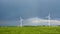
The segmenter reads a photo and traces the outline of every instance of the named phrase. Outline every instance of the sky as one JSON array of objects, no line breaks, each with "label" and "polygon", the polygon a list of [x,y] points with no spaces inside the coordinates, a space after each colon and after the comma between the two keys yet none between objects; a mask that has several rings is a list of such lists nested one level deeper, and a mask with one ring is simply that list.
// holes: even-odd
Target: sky
[{"label": "sky", "polygon": [[[24,19],[34,18],[32,17],[36,18],[34,17],[42,18],[46,18],[44,17],[48,16],[48,15],[50,11],[51,18],[54,19],[60,20],[60,0],[0,0],[0,25],[19,25],[17,24],[18,20],[19,22],[20,16]],[[5,21],[6,23],[4,23]],[[6,22],[6,21],[7,21],[8,22]],[[12,23],[13,24],[11,24],[11,23]]]}]

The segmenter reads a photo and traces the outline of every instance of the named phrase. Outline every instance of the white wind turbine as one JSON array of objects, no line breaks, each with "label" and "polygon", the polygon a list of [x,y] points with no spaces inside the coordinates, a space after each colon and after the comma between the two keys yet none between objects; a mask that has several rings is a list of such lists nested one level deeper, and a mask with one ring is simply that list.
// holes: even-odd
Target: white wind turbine
[{"label": "white wind turbine", "polygon": [[22,28],[23,24],[22,25],[23,21],[22,17],[20,17],[20,18],[20,25]]},{"label": "white wind turbine", "polygon": [[47,17],[48,18],[47,22],[48,20],[48,26],[50,26],[51,17],[50,12]]}]

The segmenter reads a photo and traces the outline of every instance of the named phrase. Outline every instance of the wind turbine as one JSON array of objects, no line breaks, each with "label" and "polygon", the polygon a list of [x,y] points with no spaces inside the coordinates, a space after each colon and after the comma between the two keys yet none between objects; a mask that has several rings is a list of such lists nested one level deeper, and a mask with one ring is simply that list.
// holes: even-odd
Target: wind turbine
[{"label": "wind turbine", "polygon": [[23,20],[21,16],[20,19],[20,25],[22,28],[23,24],[22,26]]},{"label": "wind turbine", "polygon": [[49,21],[48,25],[50,26],[51,16],[50,18],[50,14],[49,12],[48,19],[48,23]]},{"label": "wind turbine", "polygon": [[48,23],[48,26],[50,26],[51,16],[49,11],[48,17],[47,15],[48,21],[47,19]]}]

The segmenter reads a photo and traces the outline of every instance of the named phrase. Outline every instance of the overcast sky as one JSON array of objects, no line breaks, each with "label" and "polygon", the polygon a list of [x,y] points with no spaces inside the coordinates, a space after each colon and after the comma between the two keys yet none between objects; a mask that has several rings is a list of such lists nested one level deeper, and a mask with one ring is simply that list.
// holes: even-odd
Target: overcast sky
[{"label": "overcast sky", "polygon": [[43,18],[48,15],[49,11],[51,15],[51,19],[52,18],[56,19],[54,18],[60,18],[60,0],[0,0],[0,22],[2,20],[3,21],[7,20],[8,22],[8,20],[12,21],[15,20],[19,20],[20,16],[21,16],[25,19],[35,17]]}]

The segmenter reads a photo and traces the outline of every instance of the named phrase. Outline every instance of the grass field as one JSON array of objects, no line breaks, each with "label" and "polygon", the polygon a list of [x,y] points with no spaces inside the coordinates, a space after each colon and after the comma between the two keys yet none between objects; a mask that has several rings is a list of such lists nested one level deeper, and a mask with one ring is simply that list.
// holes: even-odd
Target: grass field
[{"label": "grass field", "polygon": [[1,25],[0,30],[0,34],[60,34],[60,26],[55,27],[49,26],[51,27],[45,26],[25,26],[21,27],[13,26],[6,26],[8,27],[3,26],[3,28]]}]

